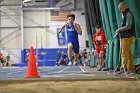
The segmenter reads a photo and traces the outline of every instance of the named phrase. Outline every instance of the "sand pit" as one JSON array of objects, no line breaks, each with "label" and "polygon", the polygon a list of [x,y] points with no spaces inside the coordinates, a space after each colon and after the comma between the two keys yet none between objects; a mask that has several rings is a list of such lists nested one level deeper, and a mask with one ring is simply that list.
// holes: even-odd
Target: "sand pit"
[{"label": "sand pit", "polygon": [[110,80],[99,80],[97,81],[14,81],[10,82],[4,81],[0,82],[0,93],[139,93],[140,87],[140,81],[128,81],[118,80],[114,81]]}]

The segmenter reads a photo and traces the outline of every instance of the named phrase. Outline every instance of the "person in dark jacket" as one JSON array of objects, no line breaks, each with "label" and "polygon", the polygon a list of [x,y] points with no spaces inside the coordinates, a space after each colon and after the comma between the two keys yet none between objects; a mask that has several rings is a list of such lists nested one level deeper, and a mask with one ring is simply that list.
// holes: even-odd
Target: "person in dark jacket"
[{"label": "person in dark jacket", "polygon": [[121,39],[121,54],[122,62],[119,73],[123,73],[126,69],[129,73],[134,74],[135,72],[134,63],[133,58],[131,54],[131,48],[135,35],[135,24],[134,17],[132,13],[125,3],[124,2],[120,2],[118,6],[119,11],[122,13],[122,18],[123,20],[122,27],[121,27],[116,30],[116,34],[119,34]]}]

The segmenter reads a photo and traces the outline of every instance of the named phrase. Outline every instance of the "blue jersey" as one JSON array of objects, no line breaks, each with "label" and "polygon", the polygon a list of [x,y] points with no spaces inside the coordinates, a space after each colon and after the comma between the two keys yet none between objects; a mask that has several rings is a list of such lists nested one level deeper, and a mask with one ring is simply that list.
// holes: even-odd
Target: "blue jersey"
[{"label": "blue jersey", "polygon": [[75,26],[72,26],[66,25],[67,38],[67,42],[78,42],[78,34],[76,30],[75,31]]},{"label": "blue jersey", "polygon": [[78,34],[76,30],[75,31],[75,26],[72,26],[66,25],[67,39],[67,44],[71,43],[73,46],[73,52],[75,53],[79,53],[79,45]]}]

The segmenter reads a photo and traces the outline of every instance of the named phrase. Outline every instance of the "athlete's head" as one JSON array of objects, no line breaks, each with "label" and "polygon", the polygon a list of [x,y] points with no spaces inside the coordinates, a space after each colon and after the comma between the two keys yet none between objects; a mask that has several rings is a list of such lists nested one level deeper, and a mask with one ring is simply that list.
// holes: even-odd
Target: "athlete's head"
[{"label": "athlete's head", "polygon": [[68,23],[72,25],[73,24],[75,19],[75,15],[73,14],[69,14],[67,15]]},{"label": "athlete's head", "polygon": [[96,32],[99,33],[101,32],[101,27],[102,26],[98,25],[96,27]]}]

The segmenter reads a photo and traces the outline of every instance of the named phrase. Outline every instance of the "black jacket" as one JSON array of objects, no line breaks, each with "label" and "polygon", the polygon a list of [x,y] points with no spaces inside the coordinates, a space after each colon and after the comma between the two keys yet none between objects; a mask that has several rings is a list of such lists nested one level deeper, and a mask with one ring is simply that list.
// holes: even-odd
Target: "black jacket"
[{"label": "black jacket", "polygon": [[123,21],[122,26],[123,27],[119,28],[120,33],[120,37],[123,38],[128,38],[134,36],[135,36],[135,22],[134,17],[132,13],[129,9],[125,9],[127,10],[121,14],[123,14]]}]

